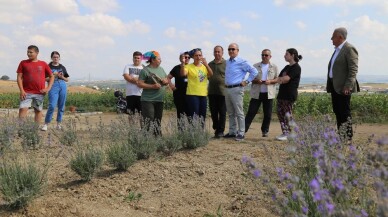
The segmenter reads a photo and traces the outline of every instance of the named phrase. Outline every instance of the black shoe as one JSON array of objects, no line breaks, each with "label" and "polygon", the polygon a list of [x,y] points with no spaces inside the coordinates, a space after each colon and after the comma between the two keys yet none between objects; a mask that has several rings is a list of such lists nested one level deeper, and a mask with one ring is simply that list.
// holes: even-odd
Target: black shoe
[{"label": "black shoe", "polygon": [[243,141],[245,137],[246,136],[242,135],[238,134],[235,139],[237,141]]},{"label": "black shoe", "polygon": [[220,138],[223,137],[224,137],[224,133],[222,132],[218,133],[215,135]]},{"label": "black shoe", "polygon": [[222,137],[227,138],[234,138],[237,136],[234,134],[230,134],[228,133]]},{"label": "black shoe", "polygon": [[268,137],[269,132],[268,134],[268,132],[263,132],[262,135],[262,137]]}]

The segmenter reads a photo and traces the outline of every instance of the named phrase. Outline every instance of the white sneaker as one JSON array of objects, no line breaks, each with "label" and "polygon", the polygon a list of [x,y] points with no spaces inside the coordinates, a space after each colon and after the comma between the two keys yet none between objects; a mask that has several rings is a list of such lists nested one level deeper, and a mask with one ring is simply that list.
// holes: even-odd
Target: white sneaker
[{"label": "white sneaker", "polygon": [[287,135],[283,134],[280,135],[275,138],[280,141],[287,141],[288,140]]},{"label": "white sneaker", "polygon": [[57,130],[62,130],[62,127],[59,123],[56,127]]},{"label": "white sneaker", "polygon": [[42,131],[47,131],[48,127],[47,124],[44,124],[41,128]]}]

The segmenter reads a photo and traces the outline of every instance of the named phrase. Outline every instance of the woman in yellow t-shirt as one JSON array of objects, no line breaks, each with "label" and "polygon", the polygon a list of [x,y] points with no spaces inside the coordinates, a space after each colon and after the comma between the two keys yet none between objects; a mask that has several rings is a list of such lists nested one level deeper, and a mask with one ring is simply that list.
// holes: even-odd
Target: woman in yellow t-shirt
[{"label": "woman in yellow t-shirt", "polygon": [[192,64],[182,65],[181,70],[181,76],[187,76],[188,84],[186,94],[187,110],[187,114],[189,118],[193,118],[195,114],[200,117],[205,121],[207,106],[207,99],[208,77],[212,77],[213,73],[206,60],[202,55],[202,52],[200,48],[196,48],[189,52],[190,57],[194,59],[194,61]]}]

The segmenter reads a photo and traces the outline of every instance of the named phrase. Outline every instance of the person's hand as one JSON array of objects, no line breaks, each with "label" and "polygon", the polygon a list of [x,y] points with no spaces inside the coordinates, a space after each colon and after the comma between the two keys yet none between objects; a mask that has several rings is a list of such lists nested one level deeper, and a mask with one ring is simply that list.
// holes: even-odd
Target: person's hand
[{"label": "person's hand", "polygon": [[49,91],[49,89],[47,88],[43,88],[45,89],[41,89],[40,92],[44,94],[48,93]]},{"label": "person's hand", "polygon": [[270,85],[272,83],[268,80],[267,80],[263,82],[263,84]]},{"label": "person's hand", "polygon": [[167,78],[162,79],[161,81],[163,85],[167,85],[169,82]]},{"label": "person's hand", "polygon": [[351,93],[351,89],[347,87],[345,87],[343,91],[343,94],[346,95],[350,95]]},{"label": "person's hand", "polygon": [[241,81],[241,86],[244,87],[248,84],[246,83],[248,82],[244,81],[242,83]]},{"label": "person's hand", "polygon": [[185,57],[186,56],[182,55],[180,57],[180,62],[181,64],[185,64]]},{"label": "person's hand", "polygon": [[63,73],[61,72],[60,71],[57,75],[57,76],[59,79],[63,79]]},{"label": "person's hand", "polygon": [[206,58],[201,58],[201,60],[202,64],[207,65],[208,64],[206,60]]},{"label": "person's hand", "polygon": [[153,84],[152,88],[153,86],[153,89],[160,89],[161,87],[162,86],[158,83],[154,83],[156,84]]},{"label": "person's hand", "polygon": [[25,100],[26,99],[26,95],[25,91],[21,91],[20,94],[20,100]]}]

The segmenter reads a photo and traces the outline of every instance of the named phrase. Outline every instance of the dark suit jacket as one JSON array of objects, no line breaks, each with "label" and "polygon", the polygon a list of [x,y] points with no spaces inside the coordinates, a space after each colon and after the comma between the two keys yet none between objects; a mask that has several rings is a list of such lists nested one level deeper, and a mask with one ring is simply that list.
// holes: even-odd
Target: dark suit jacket
[{"label": "dark suit jacket", "polygon": [[334,64],[332,69],[333,73],[333,85],[329,85],[330,80],[329,77],[329,73],[331,65],[331,59],[329,62],[328,69],[327,84],[326,88],[328,93],[334,91],[339,94],[343,94],[343,89],[346,87],[350,88],[352,92],[358,92],[359,88],[358,83],[356,79],[356,75],[358,71],[358,53],[355,47],[346,41],[336,58],[333,64]]}]

